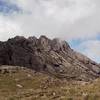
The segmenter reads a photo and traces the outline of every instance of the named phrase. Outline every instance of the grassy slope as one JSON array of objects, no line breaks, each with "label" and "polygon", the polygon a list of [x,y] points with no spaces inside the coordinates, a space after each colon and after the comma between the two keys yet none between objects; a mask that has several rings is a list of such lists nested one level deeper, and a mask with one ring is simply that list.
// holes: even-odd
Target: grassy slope
[{"label": "grassy slope", "polygon": [[4,74],[0,74],[0,100],[100,100],[100,79],[94,81],[93,83],[77,82],[69,81],[71,82],[64,81],[54,78],[51,77],[45,74],[38,73],[34,73],[34,72],[28,69],[26,70],[21,70],[15,73],[11,73],[11,74],[8,73]]}]

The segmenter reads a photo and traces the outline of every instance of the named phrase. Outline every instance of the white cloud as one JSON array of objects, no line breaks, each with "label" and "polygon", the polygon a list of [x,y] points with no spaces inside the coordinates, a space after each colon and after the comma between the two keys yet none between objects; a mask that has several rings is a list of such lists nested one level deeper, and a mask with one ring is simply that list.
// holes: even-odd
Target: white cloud
[{"label": "white cloud", "polygon": [[77,50],[81,52],[90,58],[95,61],[100,62],[100,40],[89,40],[82,42],[77,48],[79,49]]},{"label": "white cloud", "polygon": [[[49,36],[53,36],[56,37],[56,36],[64,38],[72,38],[78,36],[85,36],[83,35],[88,33],[86,32],[85,31],[82,35],[81,32],[83,31],[84,27],[84,25],[82,26],[80,22],[81,19],[83,23],[84,22],[84,18],[86,18],[85,22],[87,22],[88,16],[92,16],[93,12],[94,14],[95,7],[95,3],[93,1],[89,0],[56,0],[38,0],[37,2],[34,0],[30,0],[30,4],[27,0],[27,3],[24,2],[23,7],[29,9],[32,13],[31,15],[25,16],[20,20],[22,24],[23,23],[24,23],[23,28],[24,31],[30,33],[36,33],[45,34]],[[79,29],[77,29],[77,28],[81,26],[82,31]],[[74,29],[74,28],[76,25],[76,29]],[[87,27],[85,30],[87,31]],[[90,34],[89,32],[88,34]]]},{"label": "white cloud", "polygon": [[[4,40],[8,39],[8,38],[13,36],[18,35],[19,32],[20,35],[21,30],[19,25],[13,22],[9,19],[5,18],[2,16],[0,16],[0,40]],[[18,30],[18,33],[17,32]]]},{"label": "white cloud", "polygon": [[[38,36],[42,34],[46,35],[50,37],[58,37],[66,39],[79,38],[88,38],[96,36],[98,31],[100,31],[99,27],[100,25],[99,21],[100,17],[99,9],[99,4],[100,2],[97,0],[25,0],[27,1],[19,0],[9,0],[9,2],[12,2],[16,4],[23,9],[25,13],[23,14],[18,15],[14,16],[14,21],[12,18],[12,20],[10,19],[11,22],[16,24],[16,25],[20,27],[21,30],[25,36],[34,35]],[[18,33],[20,31],[18,30],[14,31]],[[1,34],[3,32],[1,31],[0,31]],[[10,26],[7,27],[10,28]],[[11,26],[12,28],[12,25]]]}]

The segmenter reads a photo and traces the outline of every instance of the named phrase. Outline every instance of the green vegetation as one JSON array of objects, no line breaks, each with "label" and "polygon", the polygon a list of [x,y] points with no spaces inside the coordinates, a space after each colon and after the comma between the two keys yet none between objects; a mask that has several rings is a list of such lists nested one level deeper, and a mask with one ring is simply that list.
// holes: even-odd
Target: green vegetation
[{"label": "green vegetation", "polygon": [[0,100],[100,100],[100,79],[98,79],[93,82],[88,82],[90,83],[83,82],[69,81],[69,82],[65,80],[61,80],[56,78],[50,77],[49,75],[38,73],[36,73],[28,69],[26,70],[20,70],[14,73],[12,73],[0,74]]}]

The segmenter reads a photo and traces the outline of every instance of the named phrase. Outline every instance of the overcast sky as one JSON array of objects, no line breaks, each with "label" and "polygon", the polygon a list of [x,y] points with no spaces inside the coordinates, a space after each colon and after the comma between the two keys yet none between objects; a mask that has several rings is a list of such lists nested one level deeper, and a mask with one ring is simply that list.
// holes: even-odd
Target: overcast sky
[{"label": "overcast sky", "polygon": [[0,40],[6,40],[11,37],[13,37],[17,35],[31,36],[35,35],[36,36],[45,35],[51,38],[57,37],[65,40],[68,41],[71,46],[71,47],[80,52],[81,52],[89,57],[94,60],[98,62],[100,62],[100,0],[0,0]]}]

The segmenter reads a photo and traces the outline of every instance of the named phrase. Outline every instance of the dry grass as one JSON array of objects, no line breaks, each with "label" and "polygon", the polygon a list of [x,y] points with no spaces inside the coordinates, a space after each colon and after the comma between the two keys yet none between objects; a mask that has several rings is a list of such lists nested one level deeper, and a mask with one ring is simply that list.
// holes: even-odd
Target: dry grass
[{"label": "dry grass", "polygon": [[0,100],[100,100],[100,79],[95,80],[95,81],[90,83],[80,82],[71,81],[69,82],[64,80],[60,80],[56,78],[53,78],[45,74],[38,73],[34,73],[34,72],[28,69],[26,70],[20,70],[14,73],[12,73],[0,74]]}]

